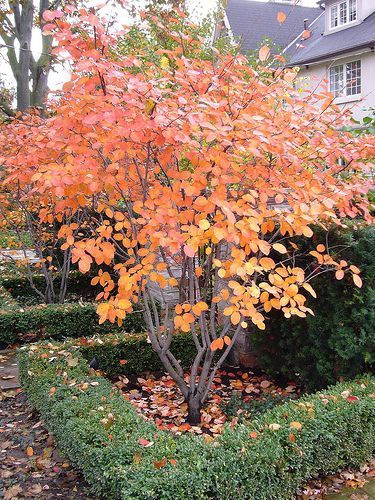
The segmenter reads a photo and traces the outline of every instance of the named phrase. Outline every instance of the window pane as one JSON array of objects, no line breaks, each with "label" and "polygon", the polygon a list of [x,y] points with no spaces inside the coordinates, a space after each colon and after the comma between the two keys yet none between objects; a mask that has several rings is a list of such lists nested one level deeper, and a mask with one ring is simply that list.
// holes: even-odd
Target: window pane
[{"label": "window pane", "polygon": [[349,22],[354,21],[357,19],[357,0],[349,0]]},{"label": "window pane", "polygon": [[343,93],[344,85],[344,70],[343,65],[341,65],[330,68],[330,91],[335,97],[340,95]]},{"label": "window pane", "polygon": [[339,4],[340,16],[340,25],[348,23],[347,22],[347,3],[346,1]]},{"label": "window pane", "polygon": [[353,95],[357,95],[361,93],[361,61],[359,60],[346,64],[346,93],[348,96]]},{"label": "window pane", "polygon": [[338,25],[338,9],[337,5],[336,5],[331,8],[331,28],[339,26]]}]

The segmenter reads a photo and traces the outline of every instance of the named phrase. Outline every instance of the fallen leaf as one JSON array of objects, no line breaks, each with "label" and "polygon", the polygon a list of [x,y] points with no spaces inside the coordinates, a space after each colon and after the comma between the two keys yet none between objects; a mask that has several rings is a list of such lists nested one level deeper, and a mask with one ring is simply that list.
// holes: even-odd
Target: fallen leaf
[{"label": "fallen leaf", "polygon": [[146,448],[149,447],[153,446],[154,442],[150,441],[148,441],[148,440],[144,438],[140,438],[138,441],[138,445],[139,444],[144,447]]},{"label": "fallen leaf", "polygon": [[160,460],[161,461],[155,460],[154,463],[154,467],[157,469],[159,469],[165,466],[167,462],[167,459],[165,457]]},{"label": "fallen leaf", "polygon": [[300,422],[296,421],[292,421],[290,424],[290,428],[292,429],[301,430],[302,428],[302,424]]}]

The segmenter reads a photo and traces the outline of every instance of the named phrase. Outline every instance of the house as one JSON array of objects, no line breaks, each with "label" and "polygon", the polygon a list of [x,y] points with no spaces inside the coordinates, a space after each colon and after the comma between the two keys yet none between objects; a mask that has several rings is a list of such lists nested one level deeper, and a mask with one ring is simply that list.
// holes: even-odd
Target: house
[{"label": "house", "polygon": [[[321,85],[328,85],[329,90],[334,94],[336,103],[345,108],[350,107],[355,118],[360,119],[375,110],[375,0],[334,0],[318,1],[316,7],[306,7],[285,1],[262,2],[251,0],[229,0],[223,21],[223,27],[240,43],[242,51],[256,51],[267,40],[272,40],[275,51],[282,53],[287,61],[287,66],[300,66],[300,75],[299,84],[305,88],[315,88]],[[282,12],[287,16],[283,23],[278,22],[278,12]],[[310,36],[305,39],[301,36],[304,31]]]}]

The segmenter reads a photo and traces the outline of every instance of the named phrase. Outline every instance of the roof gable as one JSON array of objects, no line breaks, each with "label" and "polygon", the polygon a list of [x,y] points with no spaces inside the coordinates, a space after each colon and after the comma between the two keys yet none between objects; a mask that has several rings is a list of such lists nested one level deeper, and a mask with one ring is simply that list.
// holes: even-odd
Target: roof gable
[{"label": "roof gable", "polygon": [[325,24],[323,15],[309,28],[311,35],[309,39],[302,41],[299,40],[288,48],[285,53],[288,62],[292,65],[297,65],[306,64],[334,57],[336,55],[344,54],[361,48],[370,47],[375,45],[375,11],[361,23],[354,26],[330,33],[324,35]]}]

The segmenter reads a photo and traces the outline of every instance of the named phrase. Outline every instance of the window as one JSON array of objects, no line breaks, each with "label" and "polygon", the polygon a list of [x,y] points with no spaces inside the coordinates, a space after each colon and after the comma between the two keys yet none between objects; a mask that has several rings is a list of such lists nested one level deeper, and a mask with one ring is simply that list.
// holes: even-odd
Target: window
[{"label": "window", "polygon": [[357,95],[361,93],[361,61],[359,60],[346,64],[346,95]]},{"label": "window", "polygon": [[338,7],[339,6],[335,5],[331,7],[331,28],[337,27],[338,25]]},{"label": "window", "polygon": [[357,18],[357,0],[349,0],[349,22],[352,22],[356,20]]},{"label": "window", "polygon": [[351,62],[331,67],[329,71],[329,80],[330,90],[335,97],[344,96],[358,96],[361,92],[361,60]]},{"label": "window", "polygon": [[343,0],[331,6],[330,11],[330,27],[335,28],[353,22],[357,20],[357,0]]}]

